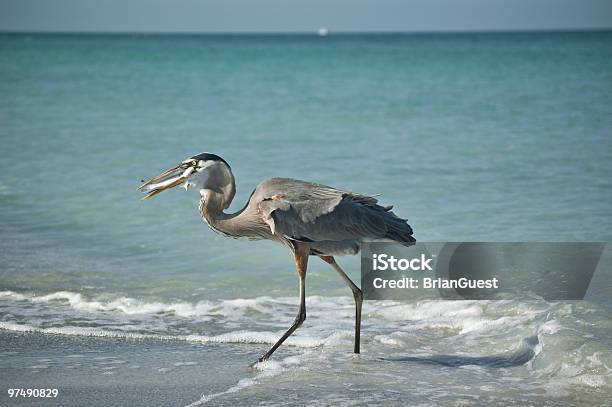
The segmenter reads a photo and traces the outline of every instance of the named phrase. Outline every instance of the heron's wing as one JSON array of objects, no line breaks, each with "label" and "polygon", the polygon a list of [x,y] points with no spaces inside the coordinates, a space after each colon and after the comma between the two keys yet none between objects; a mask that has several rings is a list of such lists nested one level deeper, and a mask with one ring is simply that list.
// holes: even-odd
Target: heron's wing
[{"label": "heron's wing", "polygon": [[298,180],[282,178],[274,178],[264,182],[257,187],[254,198],[258,203],[258,210],[271,229],[273,233],[284,233],[277,229],[275,217],[284,218],[288,221],[298,224],[306,224],[311,223],[320,217],[333,211],[342,200],[345,192],[323,185]]},{"label": "heron's wing", "polygon": [[327,186],[294,180],[273,179],[277,181],[266,187],[267,192],[260,195],[258,209],[264,220],[270,226],[271,232],[294,240],[310,242],[350,240],[365,238],[386,238],[401,240],[394,235],[412,235],[412,230],[403,219],[390,212],[391,207],[381,207],[375,198],[339,190]]}]

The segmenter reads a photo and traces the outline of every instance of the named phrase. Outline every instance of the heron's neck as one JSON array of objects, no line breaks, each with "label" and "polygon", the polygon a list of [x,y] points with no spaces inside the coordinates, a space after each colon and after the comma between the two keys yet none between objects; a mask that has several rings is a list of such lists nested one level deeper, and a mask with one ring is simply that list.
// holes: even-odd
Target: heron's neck
[{"label": "heron's neck", "polygon": [[229,190],[226,194],[217,191],[205,190],[201,191],[202,196],[199,206],[199,211],[202,218],[212,230],[234,238],[263,239],[269,239],[274,237],[270,230],[269,226],[261,219],[257,211],[252,210],[250,197],[242,209],[234,213],[225,213],[223,209],[226,209],[234,195],[233,188],[230,194]]},{"label": "heron's neck", "polygon": [[201,199],[199,205],[199,211],[202,218],[212,229],[226,234],[233,235],[236,233],[236,226],[233,220],[239,213],[230,214],[223,212],[232,202],[235,192],[235,186],[233,182],[223,188],[216,190],[204,189],[200,191],[201,195]]},{"label": "heron's neck", "polygon": [[203,190],[200,201],[199,205],[199,209],[201,216],[208,221],[225,218],[228,215],[224,213],[225,206],[223,196],[216,192],[208,190]]}]

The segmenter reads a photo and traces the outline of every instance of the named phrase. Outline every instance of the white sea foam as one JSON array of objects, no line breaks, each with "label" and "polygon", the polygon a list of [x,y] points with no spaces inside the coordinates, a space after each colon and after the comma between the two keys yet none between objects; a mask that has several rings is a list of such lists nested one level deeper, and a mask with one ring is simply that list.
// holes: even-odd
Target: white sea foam
[{"label": "white sea foam", "polygon": [[402,342],[396,338],[391,337],[393,336],[387,335],[377,335],[373,338],[382,344],[387,345],[395,346],[399,346]]},{"label": "white sea foam", "polygon": [[28,296],[10,291],[0,291],[0,299],[4,298],[5,299],[10,299],[17,300],[19,301],[28,299]]},{"label": "white sea foam", "polygon": [[[82,294],[66,291],[61,291],[39,296],[34,294],[26,295],[9,291],[0,292],[0,299],[10,299],[18,301],[29,301],[35,303],[51,303],[55,302],[66,305],[78,310],[90,312],[98,312],[115,311],[130,315],[135,314],[148,314],[173,313],[179,316],[189,317],[199,315],[204,315],[211,312],[215,306],[211,303],[206,301],[201,301],[194,304],[185,302],[168,303],[160,302],[144,302],[133,298],[125,297],[120,297],[112,300],[92,299],[85,298]],[[227,307],[232,308],[231,302]]]},{"label": "white sea foam", "polygon": [[463,301],[459,302],[443,301],[422,301],[412,304],[405,304],[387,307],[379,310],[377,314],[386,319],[392,321],[408,321],[429,320],[441,317],[459,319],[469,317],[480,317],[483,313],[482,306],[473,302]]},{"label": "white sea foam", "polygon": [[[567,304],[521,303],[510,301],[423,301],[408,303],[378,301],[364,303],[364,328],[362,342],[365,354],[380,351],[387,353],[400,352],[410,355],[473,354],[485,356],[503,354],[514,349],[519,338],[535,335],[541,340],[532,349],[536,356],[524,368],[541,382],[541,388],[555,398],[570,394],[573,387],[600,389],[610,385],[610,355],[600,347],[592,346],[579,350],[577,356],[567,352],[577,340],[590,340],[579,335],[580,330],[568,326],[567,320],[574,320],[576,310]],[[68,291],[40,294],[1,291],[0,298],[4,313],[0,328],[17,332],[36,332],[61,335],[180,341],[210,344],[239,343],[273,345],[292,321],[296,308],[296,299],[263,297],[212,301],[153,301],[109,294],[93,296]],[[256,376],[240,379],[224,392],[205,395],[196,404],[201,404],[223,395],[238,392],[303,362],[306,354],[320,354],[327,358],[350,351],[353,339],[354,307],[353,299],[347,296],[339,298],[312,296],[307,298],[308,324],[289,338],[284,344],[298,349],[295,357],[258,364]],[[421,338],[436,338],[432,342]],[[254,324],[259,324],[259,329],[253,329]],[[322,348],[313,353],[312,348]]]},{"label": "white sea foam", "polygon": [[[132,339],[173,340],[202,343],[238,343],[261,344],[275,344],[283,332],[239,331],[210,336],[204,335],[163,335],[116,331],[106,329],[71,326],[42,328],[26,324],[0,321],[0,329],[9,330],[15,332],[36,332],[40,333],[73,336],[102,337]],[[334,332],[325,337],[301,336],[296,335],[289,338],[283,343],[287,345],[304,348],[312,348],[335,343],[340,338],[350,336],[349,332]]]},{"label": "white sea foam", "polygon": [[[110,319],[115,315],[141,316],[170,315],[202,321],[208,321],[212,318],[222,317],[229,327],[238,328],[231,332],[213,336],[188,335],[189,340],[198,340],[203,342],[274,343],[278,336],[278,332],[257,332],[240,330],[242,324],[249,325],[254,320],[263,324],[286,325],[295,311],[295,298],[256,297],[258,298],[192,302],[179,301],[175,302],[147,301],[123,296],[115,298],[105,295],[89,298],[79,293],[63,291],[42,295],[1,291],[0,300],[23,301],[33,304],[45,304],[45,310],[60,310],[65,307],[81,312],[108,315]],[[512,328],[529,320],[538,312],[494,317],[485,314],[486,302],[468,301],[422,301],[408,304],[388,301],[373,304],[365,303],[364,316],[378,327],[392,327],[404,322],[402,329],[407,330],[430,329],[453,329],[463,334]],[[351,330],[354,306],[351,298],[335,298],[313,296],[306,298],[310,318],[318,323],[314,326],[326,334],[315,338],[294,336],[288,341],[298,346],[309,347],[320,346],[330,336],[341,337]],[[165,330],[165,326],[147,325],[137,319],[130,322],[120,321],[115,324],[104,322],[104,329],[63,326],[60,333],[75,332],[86,335],[113,336],[139,335],[143,329],[156,331]],[[541,329],[547,331],[557,329],[551,324],[544,324]],[[35,328],[41,328],[35,324],[31,325]],[[253,316],[257,312],[261,317]],[[33,319],[26,319],[30,324]]]},{"label": "white sea foam", "polygon": [[261,297],[250,299],[239,299],[223,300],[218,302],[202,301],[191,303],[182,301],[169,303],[160,301],[148,302],[123,296],[112,299],[106,299],[102,297],[90,299],[81,294],[68,291],[60,291],[44,295],[28,294],[23,294],[10,291],[1,291],[0,300],[5,299],[16,301],[28,301],[34,303],[44,303],[66,305],[77,310],[89,312],[119,312],[127,315],[172,313],[178,316],[187,317],[213,315],[238,316],[249,310],[261,312],[267,311],[270,307],[280,302],[269,297]]},{"label": "white sea foam", "polygon": [[[362,342],[364,355],[399,353],[411,356],[467,355],[476,356],[505,355],[517,351],[517,341],[537,335],[539,341],[524,342],[535,355],[526,365],[514,368],[532,376],[536,387],[551,397],[562,398],[579,388],[600,391],[609,387],[611,359],[606,350],[595,343],[570,352],[578,341],[594,342],[580,334],[580,329],[572,325],[577,309],[568,304],[520,303],[509,301],[423,301],[408,303],[389,301],[373,301],[364,303],[364,320]],[[42,295],[9,291],[1,291],[0,300],[4,313],[0,328],[17,332],[33,332],[62,335],[178,341],[212,344],[236,343],[273,345],[291,322],[297,308],[296,299],[263,297],[212,301],[156,301],[113,295],[89,295],[63,291]],[[301,369],[303,364],[312,370],[317,358],[325,364],[345,363],[353,341],[354,303],[349,296],[340,298],[313,296],[307,298],[308,324],[289,338],[284,345],[293,347],[293,356],[257,364],[254,373],[239,377],[225,391],[204,395],[192,405],[203,404],[226,395],[234,394],[252,386],[271,386],[272,381],[265,379],[289,370]],[[168,374],[183,361],[159,371]],[[498,379],[502,383],[517,378],[502,376]],[[462,367],[482,371],[482,367]],[[41,368],[44,363],[31,363]],[[104,369],[112,373],[118,369]]]},{"label": "white sea foam", "polygon": [[[274,344],[288,326],[295,310],[295,298],[277,299],[266,297],[212,301],[201,301],[194,303],[182,302],[148,302],[128,297],[110,298],[103,296],[88,298],[81,294],[67,291],[61,291],[43,295],[17,293],[3,290],[0,294],[0,300],[16,301],[11,306],[15,313],[23,318],[6,319],[0,323],[0,328],[20,332],[30,331],[53,334],[140,339],[181,340],[204,343],[245,343]],[[303,330],[286,340],[286,345],[306,348],[310,348],[338,342],[351,337],[351,330],[338,329],[337,324],[331,327],[330,317],[336,318],[339,314],[329,311],[341,308],[333,299],[324,300],[323,297],[308,297],[309,306],[314,304],[314,318],[322,322],[319,328],[307,332]],[[176,318],[168,318],[152,320],[148,316],[170,313],[175,316],[188,318],[197,316],[200,323],[214,317],[223,317],[223,330],[232,329],[231,331],[213,335],[203,335],[191,327],[173,330],[176,334],[167,334],[169,326],[177,323]],[[91,314],[78,316],[90,319],[98,327],[84,326],[73,326],[70,310]],[[246,330],[241,328],[252,324],[253,319],[259,320],[265,325],[275,326],[274,330]],[[44,307],[33,311],[27,307],[19,306],[21,301]],[[56,322],[53,327],[48,327],[48,318],[42,317],[46,312]],[[148,317],[125,320],[121,315]],[[252,312],[262,314],[253,318]]]},{"label": "white sea foam", "polygon": [[539,328],[539,332],[545,334],[551,335],[556,333],[562,329],[564,329],[562,327],[557,320],[549,320],[542,324]]},{"label": "white sea foam", "polygon": [[304,354],[300,356],[290,356],[279,361],[273,360],[269,360],[257,363],[252,367],[256,372],[255,376],[241,379],[236,384],[221,392],[209,394],[205,394],[198,400],[185,407],[193,407],[205,404],[221,396],[236,393],[246,388],[251,387],[259,383],[263,380],[277,376],[291,368],[301,364],[305,356]]}]

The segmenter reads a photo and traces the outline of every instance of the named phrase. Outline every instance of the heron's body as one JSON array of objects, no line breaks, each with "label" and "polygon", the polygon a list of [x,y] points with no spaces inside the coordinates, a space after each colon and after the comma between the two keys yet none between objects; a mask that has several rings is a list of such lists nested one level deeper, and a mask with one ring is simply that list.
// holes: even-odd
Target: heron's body
[{"label": "heron's body", "polygon": [[254,190],[245,206],[238,212],[230,214],[223,212],[230,206],[235,194],[235,181],[229,165],[221,158],[212,154],[204,153],[184,161],[178,166],[144,184],[140,189],[152,191],[145,198],[151,197],[164,190],[179,185],[199,188],[201,195],[199,210],[201,216],[211,229],[229,237],[274,240],[287,246],[293,252],[300,283],[300,309],[294,323],[272,348],[260,360],[266,360],[276,349],[305,320],[305,276],[309,256],[318,256],[333,267],[351,288],[356,302],[356,327],[355,352],[359,354],[359,343],[362,295],[360,290],[338,266],[333,256],[350,255],[359,253],[362,238],[393,240],[405,245],[412,245],[415,241],[412,230],[405,220],[396,216],[389,207],[379,206],[375,198],[353,193],[314,183],[286,178],[273,178],[260,183]]},{"label": "heron's body", "polygon": [[397,217],[386,208],[379,206],[374,198],[350,193],[326,186],[299,180],[284,178],[272,178],[259,184],[253,192],[243,209],[233,214],[227,214],[221,211],[222,202],[226,202],[226,195],[234,196],[232,191],[211,193],[201,198],[199,206],[200,215],[210,228],[228,237],[275,240],[292,248],[296,244],[309,246],[312,255],[326,255],[330,256],[353,255],[359,253],[361,238],[402,238],[407,242],[413,242],[411,235],[412,231],[405,221]]}]

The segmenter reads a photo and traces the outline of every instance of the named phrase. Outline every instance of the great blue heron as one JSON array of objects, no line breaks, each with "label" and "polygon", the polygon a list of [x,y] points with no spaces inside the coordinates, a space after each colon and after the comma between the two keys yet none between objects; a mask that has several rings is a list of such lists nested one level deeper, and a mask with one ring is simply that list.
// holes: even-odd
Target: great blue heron
[{"label": "great blue heron", "polygon": [[262,182],[255,188],[244,208],[233,214],[228,214],[223,211],[230,206],[235,194],[235,180],[229,165],[222,157],[209,153],[201,153],[183,161],[177,166],[142,184],[138,190],[149,193],[142,199],[148,199],[168,189],[178,186],[198,189],[201,195],[199,210],[201,216],[211,229],[228,237],[272,240],[284,244],[293,252],[299,280],[299,309],[296,319],[285,333],[258,361],[264,361],[306,320],[305,295],[305,278],[309,256],[317,256],[332,266],[353,292],[356,309],[354,352],[360,353],[360,330],[363,295],[361,291],[335,261],[334,256],[358,254],[363,238],[393,240],[405,245],[414,245],[413,230],[405,220],[391,212],[392,206],[379,206],[375,198],[353,193],[314,183],[285,178],[273,178]]}]

